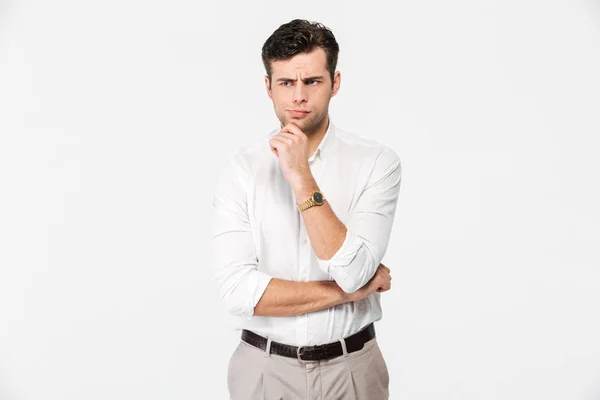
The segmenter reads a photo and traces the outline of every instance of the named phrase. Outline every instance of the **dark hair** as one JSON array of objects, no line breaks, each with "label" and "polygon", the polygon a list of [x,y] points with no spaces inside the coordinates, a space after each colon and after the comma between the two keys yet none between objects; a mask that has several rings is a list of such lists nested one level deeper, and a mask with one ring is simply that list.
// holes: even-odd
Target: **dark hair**
[{"label": "dark hair", "polygon": [[284,60],[288,59],[299,53],[308,53],[319,47],[323,49],[326,54],[327,62],[326,67],[330,74],[333,86],[334,75],[338,59],[339,46],[331,30],[320,23],[299,19],[295,19],[282,25],[267,39],[262,48],[262,61],[269,79],[269,84],[271,84],[272,74],[271,61]]}]

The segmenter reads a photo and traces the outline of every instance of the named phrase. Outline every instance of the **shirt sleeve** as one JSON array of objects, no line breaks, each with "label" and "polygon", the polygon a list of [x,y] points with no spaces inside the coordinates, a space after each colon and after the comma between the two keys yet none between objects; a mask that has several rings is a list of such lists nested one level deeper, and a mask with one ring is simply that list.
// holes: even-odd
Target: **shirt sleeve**
[{"label": "shirt sleeve", "polygon": [[250,180],[249,173],[240,154],[236,153],[228,162],[218,175],[213,195],[212,212],[212,238],[210,242],[214,277],[217,283],[221,300],[228,312],[234,315],[251,317],[254,313],[254,308],[262,296],[272,277],[258,270],[258,261],[250,225],[247,202],[247,188]]},{"label": "shirt sleeve", "polygon": [[387,249],[399,194],[402,170],[399,156],[392,150],[386,148],[377,158],[366,187],[362,191],[346,223],[347,232],[344,242],[337,252],[328,260],[318,259],[319,266],[323,271],[331,276],[344,291],[349,293],[354,292],[366,284],[374,275]]}]

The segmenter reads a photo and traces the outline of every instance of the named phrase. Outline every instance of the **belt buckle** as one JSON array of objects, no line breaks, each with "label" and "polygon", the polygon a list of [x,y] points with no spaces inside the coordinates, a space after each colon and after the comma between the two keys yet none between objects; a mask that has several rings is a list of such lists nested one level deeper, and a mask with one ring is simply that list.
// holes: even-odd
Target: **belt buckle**
[{"label": "belt buckle", "polygon": [[301,357],[301,349],[303,349],[305,347],[312,347],[310,346],[298,346],[297,351],[297,358],[300,362],[304,364],[317,361],[318,360],[303,360]]},{"label": "belt buckle", "polygon": [[297,357],[300,362],[305,363],[313,362],[317,362],[320,360],[303,360],[301,357],[302,354],[301,349],[307,347],[311,347],[313,351],[314,350],[325,350],[325,358],[321,360],[325,360],[329,359],[326,345],[316,345],[312,346],[302,346],[298,347],[297,352]]}]

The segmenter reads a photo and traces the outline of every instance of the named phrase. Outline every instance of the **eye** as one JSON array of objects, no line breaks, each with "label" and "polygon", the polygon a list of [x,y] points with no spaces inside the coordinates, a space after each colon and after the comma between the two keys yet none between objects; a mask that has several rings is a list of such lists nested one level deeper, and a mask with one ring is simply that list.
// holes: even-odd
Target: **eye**
[{"label": "eye", "polygon": [[309,80],[309,84],[311,82],[319,83],[319,81],[315,80]]},{"label": "eye", "polygon": [[280,85],[287,86],[289,85],[285,85],[291,82],[288,81],[284,81],[280,83]]}]

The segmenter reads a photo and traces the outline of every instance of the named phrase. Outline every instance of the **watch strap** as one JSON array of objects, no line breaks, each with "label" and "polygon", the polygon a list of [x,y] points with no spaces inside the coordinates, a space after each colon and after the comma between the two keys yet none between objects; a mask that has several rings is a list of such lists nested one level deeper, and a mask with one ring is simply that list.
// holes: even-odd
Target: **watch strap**
[{"label": "watch strap", "polygon": [[311,198],[301,203],[297,204],[297,207],[300,212],[301,212],[311,207],[316,205],[311,196]]},{"label": "watch strap", "polygon": [[[321,192],[320,191],[316,191],[311,194],[311,196],[307,200],[301,203],[297,204],[297,209],[301,212],[305,210],[314,206],[318,206],[323,204],[325,200],[325,198]],[[323,202],[319,203],[315,202],[314,197],[315,193],[319,193],[322,197],[323,198]]]}]

